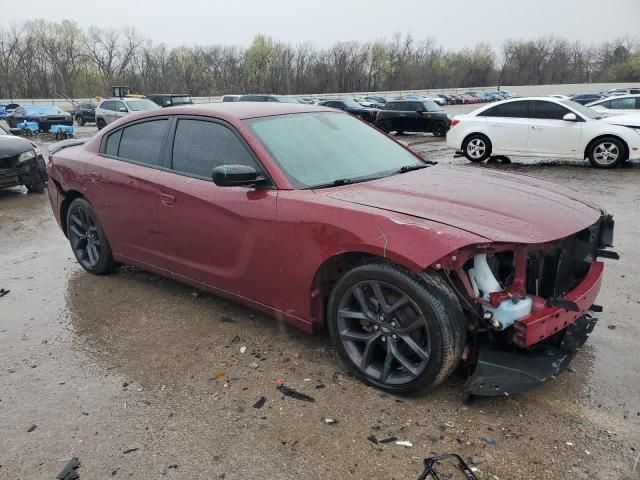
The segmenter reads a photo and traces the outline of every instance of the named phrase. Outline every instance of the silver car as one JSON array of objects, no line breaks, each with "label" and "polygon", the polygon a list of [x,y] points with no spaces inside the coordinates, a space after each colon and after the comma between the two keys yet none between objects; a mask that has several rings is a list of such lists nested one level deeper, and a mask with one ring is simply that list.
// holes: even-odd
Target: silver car
[{"label": "silver car", "polygon": [[153,110],[162,108],[150,100],[143,98],[108,98],[102,100],[95,110],[96,125],[99,130],[103,128],[107,125],[130,113],[135,112],[149,110]]}]

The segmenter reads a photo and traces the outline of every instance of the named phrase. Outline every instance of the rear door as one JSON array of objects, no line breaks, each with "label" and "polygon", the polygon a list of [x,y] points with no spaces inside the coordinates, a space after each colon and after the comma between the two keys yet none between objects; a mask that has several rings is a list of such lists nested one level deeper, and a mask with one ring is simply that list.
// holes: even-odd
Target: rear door
[{"label": "rear door", "polygon": [[103,138],[100,155],[88,158],[85,173],[87,177],[86,194],[99,216],[115,255],[158,268],[164,268],[163,257],[159,254],[157,205],[158,191],[157,182],[162,173],[164,159],[162,154],[169,129],[169,118],[155,118],[128,124],[114,131]]},{"label": "rear door", "polygon": [[174,120],[172,141],[168,143],[167,155],[171,163],[171,173],[163,175],[158,206],[160,227],[161,251],[171,272],[178,278],[188,278],[237,295],[267,304],[277,297],[279,250],[276,237],[276,206],[277,190],[267,187],[219,187],[210,179],[213,168],[225,164],[237,164],[248,165],[264,172],[253,153],[237,131],[226,123],[200,117],[179,117]]},{"label": "rear door", "polygon": [[538,100],[530,101],[531,123],[528,144],[529,153],[568,156],[575,157],[577,154],[581,139],[583,122],[566,121],[562,120],[565,115],[572,112],[565,107],[554,102]]},{"label": "rear door", "polygon": [[490,139],[493,148],[493,152],[502,153],[528,153],[528,140],[530,127],[529,110],[529,101],[523,100],[500,104],[492,107],[480,113],[478,116],[486,120],[488,129],[490,133]]}]

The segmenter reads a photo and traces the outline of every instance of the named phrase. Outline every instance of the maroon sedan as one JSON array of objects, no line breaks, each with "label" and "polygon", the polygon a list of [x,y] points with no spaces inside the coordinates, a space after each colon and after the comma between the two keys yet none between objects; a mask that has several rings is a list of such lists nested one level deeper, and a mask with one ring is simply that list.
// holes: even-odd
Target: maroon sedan
[{"label": "maroon sedan", "polygon": [[604,212],[581,201],[574,191],[524,176],[503,174],[488,170],[432,165],[378,130],[349,115],[332,109],[292,104],[227,103],[215,105],[171,108],[131,115],[107,127],[82,145],[70,140],[54,147],[48,160],[49,192],[53,211],[79,263],[92,274],[107,274],[121,264],[137,266],[254,307],[311,333],[327,326],[338,352],[351,369],[368,383],[393,392],[408,392],[437,386],[463,361],[475,367],[465,386],[467,394],[492,395],[520,393],[565,370],[596,323],[594,300],[600,288],[604,264],[598,257],[616,257],[610,250],[614,221]]}]

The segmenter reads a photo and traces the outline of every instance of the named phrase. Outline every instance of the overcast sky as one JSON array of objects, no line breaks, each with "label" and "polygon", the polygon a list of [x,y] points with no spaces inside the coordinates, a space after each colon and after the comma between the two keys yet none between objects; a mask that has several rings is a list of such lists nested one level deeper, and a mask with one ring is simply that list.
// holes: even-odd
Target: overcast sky
[{"label": "overcast sky", "polygon": [[155,41],[165,41],[169,46],[199,44],[248,45],[256,33],[265,33],[277,39],[294,43],[310,41],[319,46],[328,46],[339,40],[355,40],[364,41],[390,37],[395,32],[410,32],[415,38],[435,37],[444,48],[456,49],[485,41],[498,48],[506,38],[530,38],[553,33],[570,39],[596,43],[625,35],[640,35],[640,0],[471,0],[452,0],[441,2],[425,0],[212,0],[103,0],[99,2],[88,0],[0,0],[0,25],[6,26],[10,21],[21,21],[37,17],[53,20],[65,18],[76,20],[81,26],[96,25],[103,27],[135,26],[141,33]]}]

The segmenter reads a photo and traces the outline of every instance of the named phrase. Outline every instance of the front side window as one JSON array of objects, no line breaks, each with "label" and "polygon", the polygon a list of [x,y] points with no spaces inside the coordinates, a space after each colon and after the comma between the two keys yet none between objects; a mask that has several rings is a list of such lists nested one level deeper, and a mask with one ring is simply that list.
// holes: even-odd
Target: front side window
[{"label": "front side window", "polygon": [[199,177],[210,179],[214,168],[223,165],[247,165],[259,170],[258,166],[245,146],[232,130],[221,124],[202,120],[180,119],[177,126],[173,146],[173,154],[172,169],[178,172]]},{"label": "front side window", "polygon": [[531,101],[531,118],[543,119],[562,120],[567,113],[572,113],[566,108],[553,102],[541,101]]},{"label": "front side window", "polygon": [[364,181],[391,175],[403,167],[421,166],[425,164],[411,153],[384,134],[349,115],[336,112],[316,112],[310,113],[283,115],[246,120],[246,123],[268,151],[295,188],[310,188],[329,185],[338,180]]},{"label": "front side window", "polygon": [[529,101],[516,101],[514,102],[510,102],[494,106],[478,114],[478,116],[495,117],[518,118],[529,118]]},{"label": "front side window", "polygon": [[131,125],[122,129],[121,139],[119,143],[118,157],[153,166],[162,166],[161,149],[168,119],[159,119]]},{"label": "front side window", "polygon": [[442,111],[442,108],[435,102],[431,100],[427,100],[423,102],[421,102],[421,103],[424,108],[425,111],[430,112],[438,112]]},{"label": "front side window", "polygon": [[139,100],[129,100],[125,103],[130,111],[141,111],[154,110],[160,108],[157,104],[147,99],[141,99]]}]

